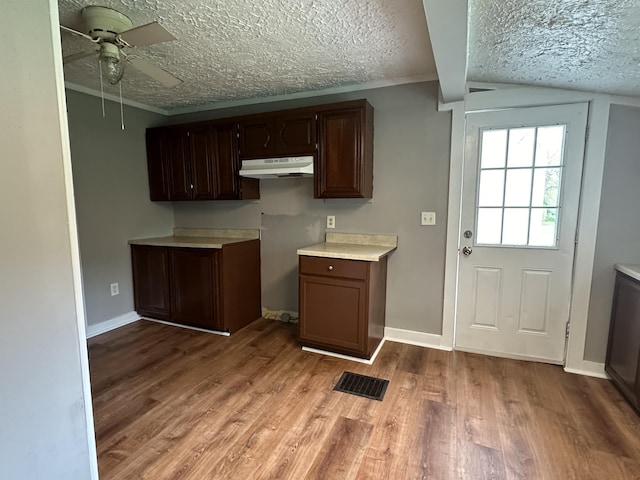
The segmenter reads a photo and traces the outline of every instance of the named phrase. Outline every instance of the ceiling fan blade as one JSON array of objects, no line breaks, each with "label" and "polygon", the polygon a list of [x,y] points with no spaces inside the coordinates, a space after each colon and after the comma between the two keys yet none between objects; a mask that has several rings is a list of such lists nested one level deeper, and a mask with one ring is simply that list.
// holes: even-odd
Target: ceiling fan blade
[{"label": "ceiling fan blade", "polygon": [[80,52],[63,57],[63,64],[65,64],[73,62],[78,60],[95,54],[95,52],[93,51],[82,51],[84,52]]},{"label": "ceiling fan blade", "polygon": [[151,23],[130,29],[119,34],[119,37],[131,46],[144,46],[175,40],[175,37],[157,22],[153,22]]},{"label": "ceiling fan blade", "polygon": [[60,29],[64,31],[68,32],[77,36],[79,36],[89,40],[90,41],[96,43],[98,43],[98,39],[95,40],[90,36],[86,34],[70,28],[62,25],[60,25]]},{"label": "ceiling fan blade", "polygon": [[174,87],[182,83],[182,81],[170,73],[141,57],[133,55],[129,55],[126,60],[135,68],[163,85],[167,87]]}]

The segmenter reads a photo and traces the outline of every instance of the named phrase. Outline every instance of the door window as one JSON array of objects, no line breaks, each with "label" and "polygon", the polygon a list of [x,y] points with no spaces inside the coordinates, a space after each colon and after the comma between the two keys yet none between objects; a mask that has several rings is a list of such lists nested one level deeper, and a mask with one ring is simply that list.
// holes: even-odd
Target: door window
[{"label": "door window", "polygon": [[527,247],[557,247],[560,197],[563,167],[566,125],[490,129],[481,130],[476,221],[476,244]]}]

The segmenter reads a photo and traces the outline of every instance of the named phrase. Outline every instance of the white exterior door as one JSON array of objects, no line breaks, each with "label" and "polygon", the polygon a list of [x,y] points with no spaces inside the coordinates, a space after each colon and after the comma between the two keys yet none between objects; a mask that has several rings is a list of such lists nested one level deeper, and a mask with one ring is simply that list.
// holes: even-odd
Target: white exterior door
[{"label": "white exterior door", "polygon": [[588,108],[585,103],[559,106],[515,109],[467,114],[467,121],[460,241],[460,252],[455,340],[457,349],[474,352],[563,364],[565,348],[565,334],[569,313],[575,240]]}]

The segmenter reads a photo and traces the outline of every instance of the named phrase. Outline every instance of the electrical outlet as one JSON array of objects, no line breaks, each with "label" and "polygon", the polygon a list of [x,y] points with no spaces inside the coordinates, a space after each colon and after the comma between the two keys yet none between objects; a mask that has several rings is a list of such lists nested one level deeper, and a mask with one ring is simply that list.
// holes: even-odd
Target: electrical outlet
[{"label": "electrical outlet", "polygon": [[110,283],[110,288],[111,296],[114,296],[119,295],[119,284],[117,283],[112,283],[111,285]]},{"label": "electrical outlet", "polygon": [[436,213],[434,212],[421,212],[421,225],[425,226],[426,225],[435,225],[436,223]]},{"label": "electrical outlet", "polygon": [[326,221],[326,228],[329,229],[335,229],[335,222],[336,220],[335,215],[328,215]]}]

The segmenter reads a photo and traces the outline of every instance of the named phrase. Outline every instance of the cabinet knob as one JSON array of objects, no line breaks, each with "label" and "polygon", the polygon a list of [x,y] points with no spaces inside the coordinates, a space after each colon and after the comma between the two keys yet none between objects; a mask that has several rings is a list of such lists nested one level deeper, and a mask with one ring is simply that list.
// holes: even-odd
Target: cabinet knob
[{"label": "cabinet knob", "polygon": [[328,270],[331,271],[334,269],[333,265],[329,265]]}]

